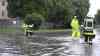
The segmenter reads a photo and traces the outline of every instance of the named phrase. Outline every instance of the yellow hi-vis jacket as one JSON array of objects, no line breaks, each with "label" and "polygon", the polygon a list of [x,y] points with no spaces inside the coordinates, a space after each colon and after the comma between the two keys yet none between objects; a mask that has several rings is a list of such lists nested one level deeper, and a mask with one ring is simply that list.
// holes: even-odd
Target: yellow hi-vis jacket
[{"label": "yellow hi-vis jacket", "polygon": [[24,30],[24,32],[32,32],[32,29],[28,28],[33,26],[31,25],[23,24],[22,26]]},{"label": "yellow hi-vis jacket", "polygon": [[72,32],[72,37],[80,37],[80,27],[79,22],[77,18],[73,18],[71,22]]}]

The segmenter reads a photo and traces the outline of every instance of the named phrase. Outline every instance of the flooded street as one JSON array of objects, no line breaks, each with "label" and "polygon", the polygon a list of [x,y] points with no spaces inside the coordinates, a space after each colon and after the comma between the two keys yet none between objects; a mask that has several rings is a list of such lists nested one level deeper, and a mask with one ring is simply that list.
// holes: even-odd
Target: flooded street
[{"label": "flooded street", "polygon": [[31,37],[25,37],[24,35],[18,34],[20,35],[16,35],[10,34],[11,35],[5,34],[1,34],[0,37],[0,56],[99,56],[100,54],[100,40],[99,36],[100,32],[99,30],[96,30],[96,38],[92,41],[93,43],[93,45],[91,46],[87,44],[83,44],[79,42],[81,41],[77,40],[72,40],[72,38],[69,33],[68,35],[66,32],[62,33],[55,33],[57,34],[53,33],[54,34],[48,33],[50,34],[46,33],[33,33],[35,34]]},{"label": "flooded street", "polygon": [[68,35],[64,36],[57,37],[53,37],[45,36],[47,37],[44,36],[34,35],[34,37],[30,37],[27,39],[31,40],[29,42],[30,55],[35,56],[99,56],[100,52],[99,49],[100,51],[100,44],[99,35],[100,31],[99,33],[97,29],[96,32],[96,37],[93,41],[93,45],[92,46],[87,44],[84,44],[80,43],[80,41],[79,40],[73,41],[71,37],[71,36]]},{"label": "flooded street", "polygon": [[6,35],[3,34],[1,35],[0,36],[0,56],[24,56],[24,50],[20,48],[20,45],[19,47],[16,41],[16,38],[15,40],[13,35],[8,35],[4,34]]}]

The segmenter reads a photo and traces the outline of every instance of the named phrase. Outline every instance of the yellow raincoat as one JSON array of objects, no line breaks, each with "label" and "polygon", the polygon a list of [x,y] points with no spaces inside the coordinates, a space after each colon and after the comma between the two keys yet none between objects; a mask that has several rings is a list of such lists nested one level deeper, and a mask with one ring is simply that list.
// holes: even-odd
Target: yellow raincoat
[{"label": "yellow raincoat", "polygon": [[80,27],[78,19],[75,17],[74,17],[71,22],[72,32],[72,37],[75,37],[80,38]]}]

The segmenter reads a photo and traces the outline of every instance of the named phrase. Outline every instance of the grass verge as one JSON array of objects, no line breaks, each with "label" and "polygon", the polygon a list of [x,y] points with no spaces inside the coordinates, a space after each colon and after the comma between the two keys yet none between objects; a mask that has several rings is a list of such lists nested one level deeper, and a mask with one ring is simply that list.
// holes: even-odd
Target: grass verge
[{"label": "grass verge", "polygon": [[0,28],[0,33],[8,32],[12,33],[10,32],[16,32],[16,28],[6,27],[8,28]]}]

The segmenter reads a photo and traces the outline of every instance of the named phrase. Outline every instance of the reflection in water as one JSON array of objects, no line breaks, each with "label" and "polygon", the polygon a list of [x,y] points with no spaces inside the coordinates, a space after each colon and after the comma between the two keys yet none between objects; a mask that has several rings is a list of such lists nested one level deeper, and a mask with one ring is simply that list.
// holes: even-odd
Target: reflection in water
[{"label": "reflection in water", "polygon": [[100,43],[94,43],[92,50],[93,48],[93,55],[91,56],[100,56]]},{"label": "reflection in water", "polygon": [[93,54],[92,50],[93,51],[92,47],[93,49],[93,46],[86,44],[88,45],[84,46],[84,50],[85,48],[84,52],[85,52],[84,56],[92,56]]},{"label": "reflection in water", "polygon": [[19,47],[16,43],[15,39],[13,38],[8,38],[10,37],[5,35],[5,36],[0,35],[0,56],[19,56],[24,55],[24,53],[22,49],[22,48]]}]

